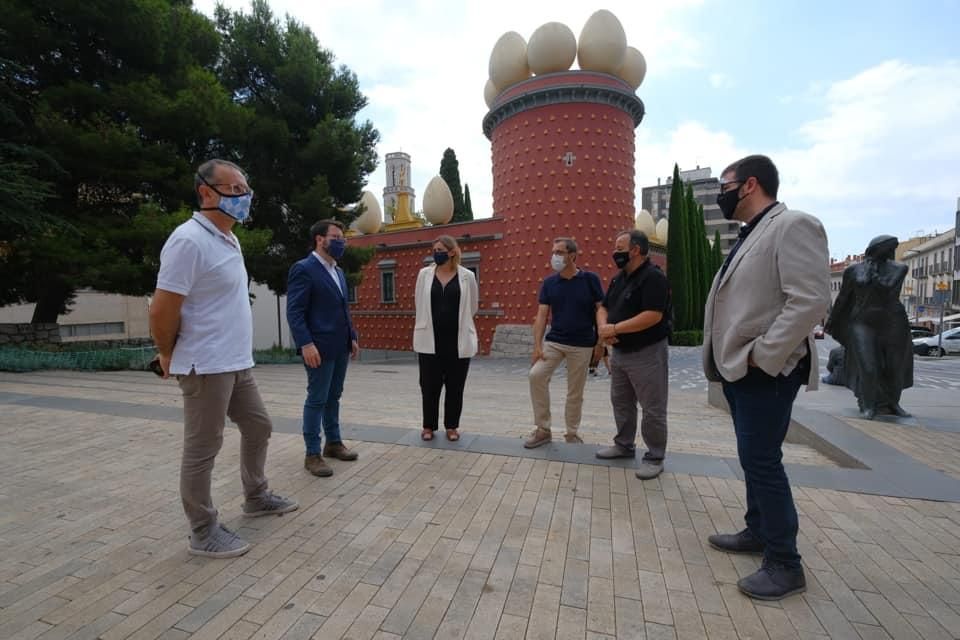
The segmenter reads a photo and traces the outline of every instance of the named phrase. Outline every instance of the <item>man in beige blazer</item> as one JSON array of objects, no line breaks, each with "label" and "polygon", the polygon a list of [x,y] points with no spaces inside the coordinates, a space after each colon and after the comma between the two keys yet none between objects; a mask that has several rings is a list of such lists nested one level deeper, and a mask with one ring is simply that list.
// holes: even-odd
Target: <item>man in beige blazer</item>
[{"label": "man in beige blazer", "polygon": [[738,581],[739,590],[756,599],[777,600],[805,590],[805,578],[796,545],[798,517],[782,461],[782,446],[790,421],[792,404],[802,383],[815,390],[818,379],[818,358],[812,330],[825,316],[830,302],[827,237],[819,220],[807,214],[790,210],[776,199],[780,180],[774,163],[765,156],[753,155],[733,163],[722,173],[718,203],[724,216],[744,223],[738,240],[714,280],[705,308],[703,364],[707,379],[722,383],[736,432],[738,453],[746,484],[746,528],[738,533],[710,535],[710,545],[726,552],[763,554],[762,569]]}]

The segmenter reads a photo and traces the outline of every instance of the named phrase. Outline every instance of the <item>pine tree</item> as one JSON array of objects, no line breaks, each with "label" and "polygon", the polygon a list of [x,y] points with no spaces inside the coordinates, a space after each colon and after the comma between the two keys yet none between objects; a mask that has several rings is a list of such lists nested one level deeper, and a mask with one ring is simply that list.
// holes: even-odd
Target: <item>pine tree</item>
[{"label": "pine tree", "polygon": [[461,186],[460,177],[458,166],[459,164],[454,151],[452,148],[448,148],[444,151],[439,173],[450,189],[454,203],[454,211],[451,222],[460,222],[472,219],[465,217],[465,211],[464,194]]},{"label": "pine tree", "polygon": [[466,220],[472,220],[474,219],[470,194],[469,185],[465,183],[464,188],[464,214]]},{"label": "pine tree", "polygon": [[690,294],[687,242],[686,237],[685,208],[683,185],[680,179],[678,167],[675,163],[668,214],[667,275],[671,291],[674,313],[674,325],[677,330],[687,330],[690,324],[689,298]]}]

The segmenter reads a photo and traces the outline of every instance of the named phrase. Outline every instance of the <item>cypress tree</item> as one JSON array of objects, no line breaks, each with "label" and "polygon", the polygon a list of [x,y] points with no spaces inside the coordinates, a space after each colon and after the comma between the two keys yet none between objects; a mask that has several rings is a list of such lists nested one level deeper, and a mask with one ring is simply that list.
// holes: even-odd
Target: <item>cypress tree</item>
[{"label": "cypress tree", "polygon": [[667,264],[667,274],[672,296],[675,326],[676,330],[687,330],[690,324],[689,301],[690,291],[686,232],[683,184],[679,176],[679,167],[675,164],[673,175],[668,215],[669,224],[668,231]]},{"label": "cypress tree", "polygon": [[720,231],[716,229],[712,251],[712,267],[711,278],[717,273],[722,266],[724,258],[722,253]]},{"label": "cypress tree", "polygon": [[450,189],[454,203],[454,211],[451,222],[457,222],[466,221],[464,207],[464,196],[460,181],[459,164],[454,151],[452,148],[447,148],[443,154],[439,173]]},{"label": "cypress tree", "polygon": [[692,185],[687,184],[685,192],[685,208],[686,222],[689,232],[688,240],[689,244],[689,256],[688,260],[690,285],[690,328],[695,329],[702,325],[703,301],[703,246],[698,219],[699,207],[694,197]]},{"label": "cypress tree", "polygon": [[465,183],[464,186],[464,216],[466,220],[473,220],[474,218],[472,208],[472,204],[470,194],[469,185]]}]

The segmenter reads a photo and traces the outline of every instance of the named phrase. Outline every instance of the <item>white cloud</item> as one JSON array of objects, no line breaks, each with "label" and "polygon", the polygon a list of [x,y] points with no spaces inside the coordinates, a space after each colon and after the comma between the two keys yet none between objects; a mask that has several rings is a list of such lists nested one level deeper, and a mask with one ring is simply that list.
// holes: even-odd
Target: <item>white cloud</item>
[{"label": "white cloud", "polygon": [[[871,236],[885,231],[904,237],[918,228],[943,227],[952,220],[955,198],[960,193],[956,165],[960,143],[960,65],[956,61],[919,66],[892,59],[841,81],[818,81],[779,102],[802,101],[811,115],[764,149],[746,149],[736,141],[748,138],[746,130],[715,131],[691,118],[670,131],[658,130],[646,122],[637,129],[636,181],[638,201],[640,187],[654,183],[677,162],[681,167],[712,166],[715,171],[748,152],[768,152],[781,169],[783,198],[793,206],[810,211],[825,221],[834,254],[860,252]],[[549,20],[563,21],[577,34],[594,8],[569,0],[543,5],[503,0],[463,3],[420,0],[392,4],[381,0],[328,0],[316,4],[272,0],[276,13],[289,13],[312,28],[322,44],[355,72],[371,104],[361,115],[372,120],[381,133],[380,154],[401,149],[414,157],[412,182],[419,196],[429,179],[437,173],[443,150],[449,146],[457,151],[462,181],[470,184],[475,213],[490,215],[492,188],[489,141],[481,133],[481,122],[486,110],[482,97],[490,49],[501,33],[513,29],[528,38],[536,27]],[[649,70],[647,82],[676,68],[704,68],[703,55],[697,37],[681,28],[685,10],[701,5],[701,0],[633,4],[624,0],[607,3],[623,24],[630,44],[644,52]],[[380,196],[384,181],[382,165],[370,179],[369,189]],[[715,72],[706,79],[715,88],[729,87],[732,79]],[[226,0],[229,6],[247,10],[249,0]],[[202,11],[212,12],[213,0],[195,2]],[[752,115],[733,126],[750,127]]]},{"label": "white cloud", "polygon": [[711,73],[708,79],[711,86],[716,89],[728,89],[734,86],[733,80],[726,74],[717,72],[718,73]]},{"label": "white cloud", "polygon": [[[422,0],[394,3],[377,0],[328,0],[315,4],[284,0],[271,0],[271,6],[279,16],[288,13],[312,28],[321,44],[356,73],[370,105],[360,116],[371,119],[381,134],[381,166],[370,178],[368,188],[379,197],[384,184],[382,158],[385,153],[402,149],[413,157],[412,183],[419,199],[428,180],[437,173],[444,148],[454,147],[460,164],[461,181],[470,184],[474,212],[479,216],[489,216],[492,210],[491,145],[480,129],[486,110],[482,95],[490,51],[502,32],[513,30],[528,38],[539,25],[552,20],[565,22],[577,35],[595,7],[571,0],[561,0],[548,5],[502,0],[463,3]],[[703,0],[675,0],[671,2],[639,3],[617,0],[606,4],[624,26],[629,44],[641,50],[648,62],[648,79],[677,68],[699,67],[701,54],[699,39],[677,27],[677,13],[702,4]],[[249,0],[225,0],[226,6],[248,11]],[[199,0],[194,3],[201,11],[212,13],[214,0]]]}]

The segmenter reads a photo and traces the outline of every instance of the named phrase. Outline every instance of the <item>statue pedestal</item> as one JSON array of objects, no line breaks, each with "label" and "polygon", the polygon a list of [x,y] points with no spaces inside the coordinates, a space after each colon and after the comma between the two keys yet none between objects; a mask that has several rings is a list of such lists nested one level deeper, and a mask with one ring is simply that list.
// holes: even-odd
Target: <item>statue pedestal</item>
[{"label": "statue pedestal", "polygon": [[410,211],[409,200],[409,194],[402,192],[397,195],[397,205],[394,213],[393,222],[385,225],[385,231],[395,231],[420,228],[424,226],[423,221],[413,216]]}]

